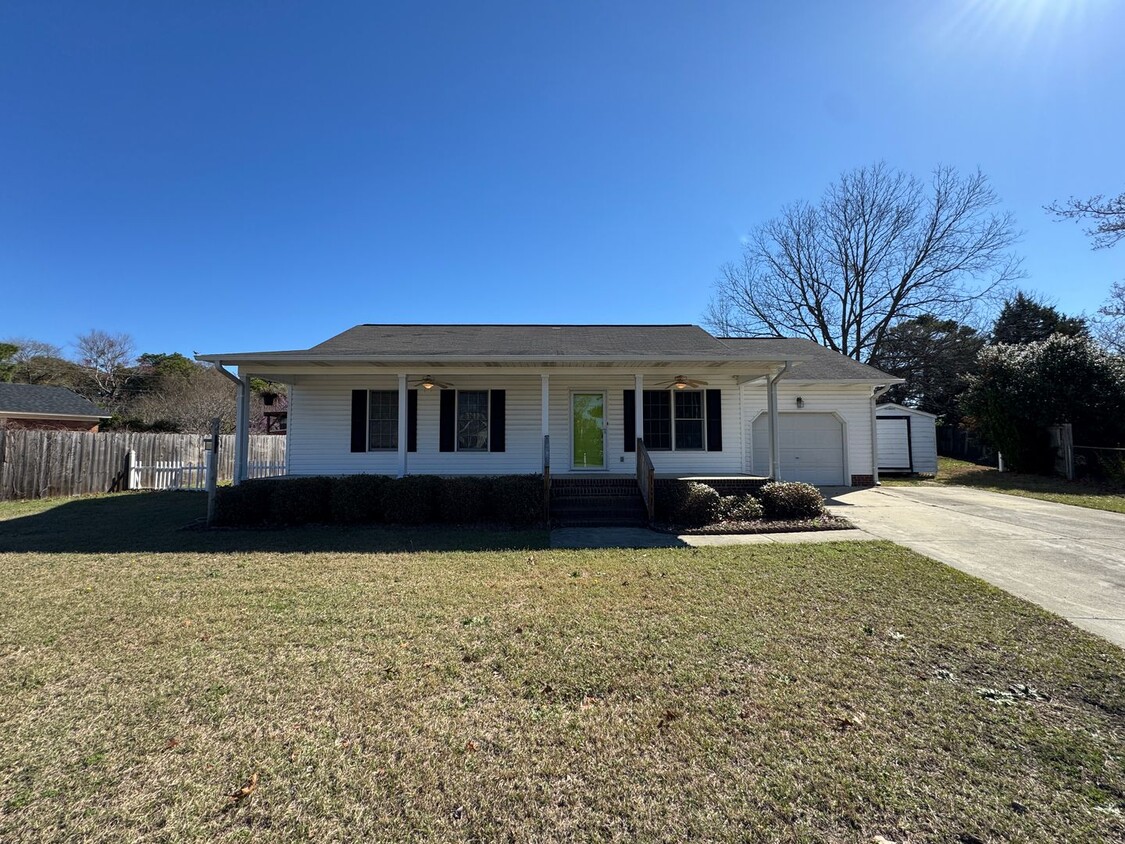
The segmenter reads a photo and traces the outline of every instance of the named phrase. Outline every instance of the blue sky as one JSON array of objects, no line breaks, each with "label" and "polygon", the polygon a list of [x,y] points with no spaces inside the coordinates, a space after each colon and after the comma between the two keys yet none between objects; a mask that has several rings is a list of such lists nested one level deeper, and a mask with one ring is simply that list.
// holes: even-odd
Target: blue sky
[{"label": "blue sky", "polygon": [[1053,222],[1041,208],[1052,200],[1125,190],[1122,36],[1125,4],[1116,0],[964,0],[754,3],[583,2],[73,3],[7,0],[0,7],[0,336],[23,335],[62,344],[91,327],[132,333],[140,351],[216,351],[307,347],[357,322],[698,322],[720,265],[740,254],[740,236],[792,200],[815,198],[842,170],[879,160],[922,176],[938,163],[984,170],[1023,231],[1028,285],[1073,312],[1097,308],[1112,281],[1125,277],[1125,249],[1093,252],[1079,225]]}]

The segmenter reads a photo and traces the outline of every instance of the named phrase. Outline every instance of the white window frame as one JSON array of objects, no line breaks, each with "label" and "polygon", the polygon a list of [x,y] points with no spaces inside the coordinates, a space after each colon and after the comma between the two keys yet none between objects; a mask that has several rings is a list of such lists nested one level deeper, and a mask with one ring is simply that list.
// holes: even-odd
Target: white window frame
[{"label": "white window frame", "polygon": [[[367,453],[394,453],[398,451],[399,438],[403,434],[398,429],[398,403],[399,399],[398,389],[368,389],[367,403],[366,436]],[[371,447],[371,436],[372,414],[371,409],[372,393],[390,393],[396,396],[396,409],[394,418],[395,428],[395,447]]]},{"label": "white window frame", "polygon": [[[491,389],[477,389],[467,388],[465,389],[456,389],[455,411],[454,420],[455,427],[454,434],[454,449],[456,453],[475,454],[486,454],[491,452]],[[461,392],[478,393],[485,393],[486,397],[485,404],[485,448],[462,448],[460,444],[460,418]]]},{"label": "white window frame", "polygon": [[[652,390],[646,389],[642,391],[641,401],[643,402],[643,393],[653,393],[664,392],[670,394],[670,448],[656,448],[645,445],[649,450],[663,453],[681,451],[686,453],[707,452],[707,435],[708,421],[706,395],[706,389],[689,389],[679,390],[672,387],[663,390]],[[679,393],[696,393],[702,396],[701,404],[702,414],[700,418],[702,425],[702,446],[698,448],[676,448],[676,427],[679,420],[676,411],[675,395]],[[698,421],[694,419],[684,419],[684,421]],[[640,435],[643,437],[643,430]]]}]

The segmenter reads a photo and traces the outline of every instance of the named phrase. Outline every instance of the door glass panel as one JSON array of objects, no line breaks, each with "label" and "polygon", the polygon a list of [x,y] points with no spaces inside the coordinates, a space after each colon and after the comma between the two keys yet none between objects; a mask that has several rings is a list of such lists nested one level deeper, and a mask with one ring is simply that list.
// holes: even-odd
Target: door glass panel
[{"label": "door glass panel", "polygon": [[604,407],[604,395],[600,393],[580,394],[572,395],[572,462],[574,468],[605,468],[604,430],[605,426]]}]

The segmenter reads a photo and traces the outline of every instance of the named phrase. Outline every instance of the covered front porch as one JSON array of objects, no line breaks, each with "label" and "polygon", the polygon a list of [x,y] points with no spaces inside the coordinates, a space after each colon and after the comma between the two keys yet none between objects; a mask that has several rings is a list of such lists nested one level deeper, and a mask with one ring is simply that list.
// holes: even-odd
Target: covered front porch
[{"label": "covered front porch", "polygon": [[[275,367],[243,367],[236,379],[240,385],[236,446],[236,483],[246,478],[250,377],[285,383],[290,391],[287,474],[485,475],[541,473],[549,477],[638,476],[638,453],[647,456],[656,479],[750,480],[776,476],[778,444],[777,381],[788,362],[762,361],[732,366],[729,362],[677,372],[668,367],[623,372],[621,367],[545,368],[504,367],[452,369],[433,366],[422,375],[370,367],[361,373],[319,364],[314,371],[279,372]],[[743,395],[750,396],[765,422],[769,466],[760,454],[756,466],[748,443],[750,418]]]}]

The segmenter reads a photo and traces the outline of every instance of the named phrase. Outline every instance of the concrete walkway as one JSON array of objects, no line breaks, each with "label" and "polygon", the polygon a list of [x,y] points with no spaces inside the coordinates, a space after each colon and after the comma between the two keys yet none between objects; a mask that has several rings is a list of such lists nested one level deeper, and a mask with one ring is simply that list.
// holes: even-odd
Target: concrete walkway
[{"label": "concrete walkway", "polygon": [[873,536],[860,530],[843,530],[766,534],[676,535],[654,531],[643,528],[602,527],[598,528],[559,528],[551,531],[550,542],[552,548],[571,549],[606,548],[673,548],[765,544],[784,544],[865,540],[870,541]]},{"label": "concrete walkway", "polygon": [[1125,647],[1125,515],[960,487],[927,486],[828,491],[831,510],[874,536],[888,539],[978,577],[1067,618],[1076,625]]}]

